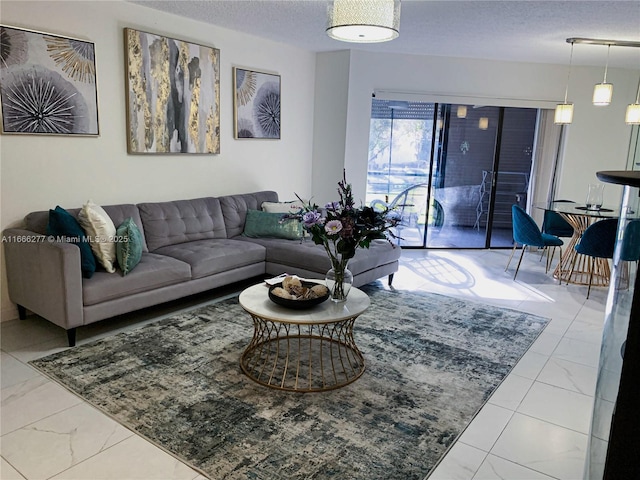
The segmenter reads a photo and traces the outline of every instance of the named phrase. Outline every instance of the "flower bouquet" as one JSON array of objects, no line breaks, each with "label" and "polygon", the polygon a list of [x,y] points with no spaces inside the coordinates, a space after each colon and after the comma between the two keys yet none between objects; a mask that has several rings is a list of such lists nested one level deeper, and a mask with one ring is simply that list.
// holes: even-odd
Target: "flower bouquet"
[{"label": "flower bouquet", "polygon": [[302,222],[304,228],[310,235],[315,244],[323,245],[331,263],[332,267],[327,274],[326,282],[331,294],[331,299],[336,302],[345,301],[353,279],[351,272],[347,269],[349,260],[355,256],[357,248],[369,248],[371,241],[377,239],[385,239],[391,243],[391,238],[397,238],[390,228],[398,223],[397,217],[389,215],[389,210],[377,211],[367,206],[355,207],[351,185],[346,182],[345,173],[343,178],[338,184],[339,201],[328,203],[324,208],[324,213],[316,204],[306,203],[298,214],[285,215],[285,219],[296,218]]}]

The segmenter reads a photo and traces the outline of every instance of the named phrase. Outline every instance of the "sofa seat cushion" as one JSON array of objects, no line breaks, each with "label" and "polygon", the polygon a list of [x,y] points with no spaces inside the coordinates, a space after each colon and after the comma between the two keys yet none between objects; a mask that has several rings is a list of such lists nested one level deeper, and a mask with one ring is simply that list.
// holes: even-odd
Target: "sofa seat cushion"
[{"label": "sofa seat cushion", "polygon": [[[331,267],[326,251],[321,245],[316,245],[311,239],[305,239],[304,241],[266,238],[257,238],[237,237],[244,241],[262,244],[267,248],[266,261],[272,263],[280,264],[317,272],[321,274],[326,273]],[[358,249],[354,258],[350,260],[348,268],[355,275],[398,260],[401,254],[401,247],[394,247],[385,240],[375,240],[371,244],[369,249]]]},{"label": "sofa seat cushion", "polygon": [[191,269],[188,264],[173,258],[151,253],[143,253],[140,261],[135,268],[124,277],[118,270],[114,275],[99,270],[89,279],[83,280],[83,302],[85,306],[92,305],[111,300],[187,281],[191,279]]},{"label": "sofa seat cushion", "polygon": [[263,246],[231,239],[207,239],[167,246],[157,249],[156,253],[168,256],[191,265],[192,278],[200,278],[245,266],[265,261],[265,250]]}]

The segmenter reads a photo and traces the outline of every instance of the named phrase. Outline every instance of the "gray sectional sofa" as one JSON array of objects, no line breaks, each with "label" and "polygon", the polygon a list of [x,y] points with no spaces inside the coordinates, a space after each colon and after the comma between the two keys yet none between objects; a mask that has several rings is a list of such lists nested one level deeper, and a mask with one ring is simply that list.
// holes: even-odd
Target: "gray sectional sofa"
[{"label": "gray sectional sofa", "polygon": [[[166,202],[116,205],[102,207],[117,226],[129,217],[133,219],[143,236],[143,252],[139,264],[124,277],[119,270],[112,274],[100,269],[89,278],[82,278],[79,248],[71,243],[45,241],[49,211],[32,212],[25,217],[25,228],[11,228],[2,232],[5,238],[21,239],[4,243],[9,296],[18,306],[20,318],[26,317],[26,309],[67,330],[70,347],[75,344],[76,328],[122,314],[208,290],[257,277],[273,276],[285,272],[311,278],[323,278],[330,265],[325,250],[308,239],[292,240],[277,238],[250,238],[242,235],[248,210],[260,210],[263,202],[278,202],[277,192],[270,191]],[[359,249],[348,266],[354,275],[354,286],[360,286],[389,275],[389,284],[397,270],[401,249],[379,239],[368,249]],[[68,209],[76,217],[80,209]]]}]

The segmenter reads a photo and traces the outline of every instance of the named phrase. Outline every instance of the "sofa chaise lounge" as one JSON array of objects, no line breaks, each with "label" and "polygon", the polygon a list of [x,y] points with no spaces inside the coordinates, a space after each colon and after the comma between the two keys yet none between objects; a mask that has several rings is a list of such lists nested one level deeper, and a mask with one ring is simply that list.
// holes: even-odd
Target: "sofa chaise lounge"
[{"label": "sofa chaise lounge", "polygon": [[[27,309],[66,330],[70,347],[76,344],[76,328],[143,308],[256,277],[277,275],[285,272],[311,278],[323,278],[331,265],[322,246],[316,245],[310,239],[252,238],[243,235],[248,210],[260,210],[264,202],[278,202],[278,194],[272,191],[153,203],[111,205],[102,207],[116,226],[132,218],[142,235],[142,256],[134,269],[123,276],[120,270],[113,273],[98,269],[90,278],[82,278],[80,249],[71,243],[52,241],[46,236],[49,217],[49,211],[32,212],[26,216],[24,228],[10,228],[2,232],[5,238],[22,239],[4,242],[9,298],[17,305],[20,318],[26,318]],[[349,264],[356,288],[388,275],[390,284],[398,266],[401,249],[384,240],[377,240],[367,249],[359,249]],[[69,209],[68,213],[77,217],[79,209]]]}]

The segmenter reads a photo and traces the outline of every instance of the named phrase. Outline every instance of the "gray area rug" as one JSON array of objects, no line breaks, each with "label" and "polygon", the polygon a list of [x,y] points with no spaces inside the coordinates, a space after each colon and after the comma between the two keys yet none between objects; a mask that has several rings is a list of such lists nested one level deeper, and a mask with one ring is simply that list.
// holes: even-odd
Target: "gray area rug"
[{"label": "gray area rug", "polygon": [[543,329],[548,319],[520,312],[422,292],[390,291],[375,283],[361,288],[371,296],[372,307],[355,322],[354,335],[367,363],[365,374],[349,386],[328,392],[304,394],[275,391],[252,382],[240,371],[239,356],[252,337],[252,322],[234,297],[142,327],[33,361],[32,365],[125,425],[213,479],[402,479],[424,479]]}]

